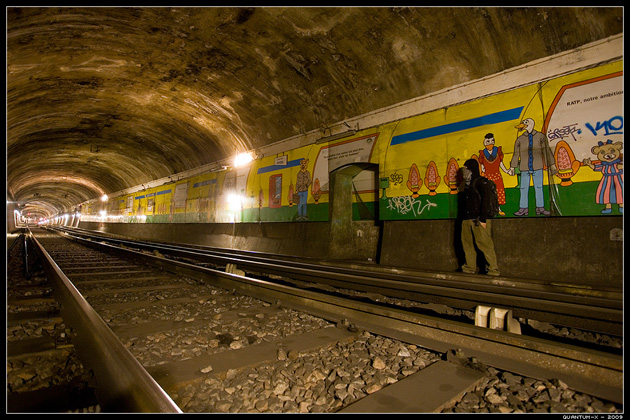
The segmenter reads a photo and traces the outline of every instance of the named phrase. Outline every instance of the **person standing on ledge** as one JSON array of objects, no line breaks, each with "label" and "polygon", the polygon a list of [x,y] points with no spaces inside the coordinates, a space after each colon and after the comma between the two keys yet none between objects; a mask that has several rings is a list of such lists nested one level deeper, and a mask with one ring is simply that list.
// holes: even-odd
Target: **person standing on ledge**
[{"label": "person standing on ledge", "polygon": [[489,181],[480,175],[479,163],[474,159],[468,159],[461,168],[463,180],[460,189],[463,200],[461,235],[462,246],[465,254],[465,263],[462,267],[462,272],[472,274],[476,273],[477,265],[477,255],[475,244],[482,253],[487,263],[487,274],[493,276],[499,276],[497,259],[491,232],[491,219],[494,215],[487,199],[487,185]]}]

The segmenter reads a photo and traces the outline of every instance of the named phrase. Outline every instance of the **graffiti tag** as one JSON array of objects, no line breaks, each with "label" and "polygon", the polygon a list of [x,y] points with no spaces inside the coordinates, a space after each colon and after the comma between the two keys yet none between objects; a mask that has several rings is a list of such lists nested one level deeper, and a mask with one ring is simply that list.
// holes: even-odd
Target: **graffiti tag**
[{"label": "graffiti tag", "polygon": [[392,210],[404,215],[411,212],[415,218],[423,213],[423,212],[431,207],[437,207],[437,204],[433,203],[426,199],[426,204],[422,205],[422,199],[414,198],[411,196],[400,196],[398,197],[393,197],[388,199],[388,210]]},{"label": "graffiti tag", "polygon": [[574,134],[581,134],[581,130],[576,127],[577,123],[575,124],[568,125],[561,128],[557,128],[548,131],[548,138],[550,141],[557,140],[561,140],[567,137],[572,137],[574,141],[578,141]]},{"label": "graffiti tag", "polygon": [[619,134],[623,134],[623,116],[616,116],[606,121],[601,121],[596,123],[594,128],[589,122],[584,125],[592,132],[594,136],[597,136],[599,131],[603,129],[605,133],[602,135]]},{"label": "graffiti tag", "polygon": [[390,179],[394,185],[397,185],[402,183],[403,181],[403,175],[395,172],[390,175]]}]

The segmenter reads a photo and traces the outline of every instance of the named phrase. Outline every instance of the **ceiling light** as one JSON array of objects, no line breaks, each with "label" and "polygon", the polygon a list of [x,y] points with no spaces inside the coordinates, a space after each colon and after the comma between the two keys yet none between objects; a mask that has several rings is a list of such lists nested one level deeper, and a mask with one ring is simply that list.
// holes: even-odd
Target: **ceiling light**
[{"label": "ceiling light", "polygon": [[254,160],[253,154],[250,152],[245,152],[247,153],[242,153],[236,156],[235,159],[234,163],[235,167],[238,167],[243,166]]}]

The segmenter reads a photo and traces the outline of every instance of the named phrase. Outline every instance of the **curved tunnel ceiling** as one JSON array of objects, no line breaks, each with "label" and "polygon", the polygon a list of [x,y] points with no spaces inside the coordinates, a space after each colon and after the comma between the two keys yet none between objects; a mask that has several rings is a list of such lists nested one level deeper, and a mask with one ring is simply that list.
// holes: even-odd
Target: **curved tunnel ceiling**
[{"label": "curved tunnel ceiling", "polygon": [[51,216],[87,200],[231,157],[238,152],[254,149],[457,84],[463,83],[623,32],[623,8],[476,8],[264,7],[260,8],[126,7],[8,7],[7,18],[7,196],[36,215]]}]

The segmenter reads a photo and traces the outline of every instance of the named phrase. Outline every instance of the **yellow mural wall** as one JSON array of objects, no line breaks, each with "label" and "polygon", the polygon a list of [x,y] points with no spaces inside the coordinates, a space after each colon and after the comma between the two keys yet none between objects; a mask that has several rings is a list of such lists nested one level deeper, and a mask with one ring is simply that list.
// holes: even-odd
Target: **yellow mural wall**
[{"label": "yellow mural wall", "polygon": [[[329,173],[345,165],[363,163],[378,165],[377,181],[369,174],[356,177],[354,200],[379,209],[379,216],[384,220],[447,218],[456,217],[456,193],[455,182],[457,171],[468,158],[478,159],[488,177],[493,176],[503,189],[504,217],[512,217],[523,203],[523,195],[528,189],[521,189],[521,180],[533,187],[535,178],[526,178],[513,160],[518,137],[532,129],[545,134],[552,159],[546,163],[542,175],[544,190],[544,206],[553,216],[611,214],[603,210],[615,205],[616,214],[622,213],[622,196],[618,190],[615,197],[596,198],[605,180],[600,157],[594,150],[600,144],[616,144],[618,155],[605,168],[615,167],[613,175],[623,179],[623,61],[618,61],[440,109],[359,131],[351,136],[330,142],[310,145],[255,159],[249,166],[205,173],[132,194],[111,198],[117,202],[110,209],[111,216],[123,216],[125,222],[246,222],[263,221],[328,220],[329,188]],[[82,215],[83,219],[98,218],[99,204],[84,203]],[[298,186],[306,184],[309,191],[300,193]],[[485,147],[490,134],[493,144]],[[531,126],[521,125],[529,119]]]}]

